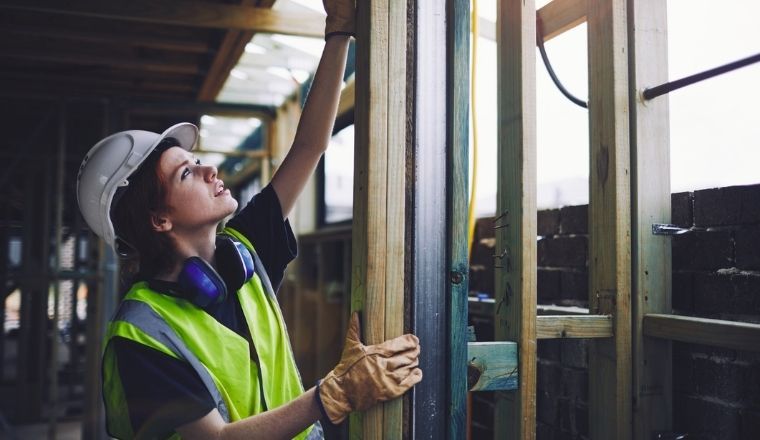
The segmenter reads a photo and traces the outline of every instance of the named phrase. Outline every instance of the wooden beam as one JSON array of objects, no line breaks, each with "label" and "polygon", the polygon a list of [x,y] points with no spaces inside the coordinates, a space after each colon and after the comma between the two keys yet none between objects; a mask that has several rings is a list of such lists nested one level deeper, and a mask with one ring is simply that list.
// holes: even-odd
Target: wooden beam
[{"label": "wooden beam", "polygon": [[294,12],[282,12],[266,8],[191,0],[163,0],[159,2],[148,0],[131,0],[127,2],[105,2],[97,0],[71,0],[64,2],[53,0],[5,0],[0,5],[0,9],[33,11],[160,24],[188,26],[192,27],[245,30],[257,32],[316,37],[324,37],[324,16],[318,13]]},{"label": "wooden beam", "polygon": [[652,438],[656,432],[672,431],[673,398],[672,361],[672,343],[668,340],[647,338],[644,334],[643,318],[650,313],[670,313],[672,309],[671,298],[672,278],[671,237],[652,235],[651,228],[653,223],[670,223],[671,209],[669,129],[669,111],[667,99],[643,102],[639,92],[653,84],[660,84],[668,81],[667,3],[659,0],[628,0],[629,49],[628,53],[630,78],[629,90],[631,151],[632,243],[633,316],[632,321],[633,438]]},{"label": "wooden beam", "polygon": [[547,41],[585,22],[587,13],[587,0],[553,0],[537,11],[537,20],[541,20],[543,33],[543,40]]},{"label": "wooden beam", "polygon": [[[385,284],[386,288],[383,325],[386,339],[404,334],[405,328],[405,294],[407,283],[406,269],[407,223],[406,195],[407,117],[407,0],[390,0],[387,9],[387,69],[386,78],[388,98],[387,109],[386,180],[386,253]],[[405,438],[403,418],[404,399],[396,399],[383,405],[383,428],[381,432],[375,433],[381,438]]]},{"label": "wooden beam", "polygon": [[518,348],[516,342],[469,342],[467,346],[467,382],[469,391],[497,391],[516,390],[518,386],[518,367],[517,356]]},{"label": "wooden beam", "polygon": [[589,313],[588,308],[573,306],[568,306],[546,305],[539,304],[537,307],[537,312],[539,316],[554,315],[564,315],[562,316],[571,315],[588,315]]},{"label": "wooden beam", "polygon": [[538,316],[536,326],[538,339],[581,338],[608,338],[613,336],[612,320],[610,315],[592,315],[578,316],[556,315],[545,315]]},{"label": "wooden beam", "polygon": [[148,35],[137,33],[128,34],[124,33],[97,31],[90,29],[74,29],[57,27],[23,26],[3,24],[0,28],[0,32],[18,35],[87,42],[104,45],[134,46],[182,52],[205,54],[211,52],[211,47],[208,43],[201,41],[194,41],[166,36]]},{"label": "wooden beam", "polygon": [[[537,20],[541,21],[543,25],[543,40],[547,41],[585,22],[586,16],[587,0],[554,0],[537,11]],[[481,16],[478,19],[478,28],[479,36],[492,41],[496,39],[496,23]]]},{"label": "wooden beam", "polygon": [[[232,69],[238,61],[243,53],[246,45],[253,38],[254,32],[249,30],[228,30],[225,35],[215,57],[200,89],[198,95],[198,100],[214,100],[223,86],[226,79]],[[248,7],[256,5],[256,0],[243,0],[239,5]],[[262,0],[261,7],[270,9],[275,0]]]},{"label": "wooden beam", "polygon": [[449,369],[448,374],[450,391],[445,418],[448,422],[447,439],[468,438],[467,415],[467,377],[468,347],[467,340],[469,277],[468,209],[469,203],[469,169],[470,55],[470,0],[449,0],[447,7],[446,56],[447,82],[446,86],[447,128],[446,202],[448,267],[449,277],[446,298],[451,298],[448,309],[449,333]]},{"label": "wooden beam", "polygon": [[632,438],[631,318],[631,220],[628,79],[628,51],[626,9],[626,0],[589,0],[588,15],[589,117],[590,152],[589,267],[590,276],[589,307],[592,314],[611,314],[615,331],[614,339],[592,339],[589,350],[589,375],[595,379],[590,382],[589,400],[590,438],[627,440]]},{"label": "wooden beam", "polygon": [[[265,120],[273,118],[276,110],[272,107],[256,105],[215,102],[175,101],[171,102],[165,101],[142,101],[134,100],[125,102],[124,106],[127,111],[131,113],[146,114],[163,114],[170,112],[232,116],[254,117]],[[288,147],[292,144],[292,138],[290,143],[287,144]]]},{"label": "wooden beam", "polygon": [[0,45],[0,57],[4,58],[19,59],[69,65],[110,67],[118,69],[145,71],[163,73],[197,75],[201,75],[205,72],[195,63],[185,62],[168,62],[164,60],[151,60],[101,54],[67,53],[57,51],[53,52],[33,51],[26,50],[10,45]]},{"label": "wooden beam", "polygon": [[[405,1],[380,0],[357,3],[357,41],[355,131],[356,147],[354,173],[354,192],[352,254],[352,310],[363,310],[363,334],[367,343],[377,343],[404,333],[404,296],[409,281],[406,277],[406,187],[407,109],[406,96],[407,82],[406,62],[407,33],[406,28],[407,6]],[[383,438],[402,438],[404,426],[402,422],[403,401],[399,399],[377,406],[364,413],[351,415],[350,425],[351,435],[359,435],[366,439]]]},{"label": "wooden beam", "polygon": [[496,271],[495,318],[496,340],[517,341],[520,377],[518,390],[513,393],[496,393],[495,438],[530,440],[536,437],[536,309],[537,305],[536,288],[537,269],[536,170],[537,166],[536,127],[536,90],[535,77],[536,12],[534,0],[510,0],[497,2],[498,126],[497,225],[509,225],[496,229],[496,254],[505,253]]},{"label": "wooden beam", "polygon": [[643,319],[643,332],[646,336],[696,344],[701,344],[730,349],[760,352],[760,324],[712,319],[664,314],[646,314]]},{"label": "wooden beam", "polygon": [[35,84],[39,87],[48,86],[59,88],[64,88],[68,86],[112,87],[113,88],[155,90],[170,92],[191,92],[195,90],[193,83],[193,77],[186,77],[169,81],[161,75],[145,76],[136,77],[124,76],[124,73],[114,72],[109,75],[86,76],[82,75],[57,75],[53,73],[35,72],[7,72],[0,68],[0,78],[8,88],[13,88],[10,84]]}]

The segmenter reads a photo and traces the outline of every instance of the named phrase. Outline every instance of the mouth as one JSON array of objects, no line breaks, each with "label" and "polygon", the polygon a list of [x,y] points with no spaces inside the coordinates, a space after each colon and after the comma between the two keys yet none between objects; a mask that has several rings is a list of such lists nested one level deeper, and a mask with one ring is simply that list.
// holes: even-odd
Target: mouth
[{"label": "mouth", "polygon": [[215,191],[214,197],[217,197],[221,195],[225,192],[224,184],[220,179],[217,184],[216,193]]}]

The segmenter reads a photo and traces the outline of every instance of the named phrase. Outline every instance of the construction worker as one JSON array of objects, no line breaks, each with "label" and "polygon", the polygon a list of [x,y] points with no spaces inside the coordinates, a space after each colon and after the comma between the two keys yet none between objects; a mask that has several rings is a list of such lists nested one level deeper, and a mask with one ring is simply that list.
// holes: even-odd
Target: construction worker
[{"label": "construction worker", "polygon": [[108,328],[103,359],[103,389],[108,433],[116,438],[266,438],[323,438],[320,419],[339,424],[352,410],[364,410],[377,403],[399,397],[423,378],[418,366],[419,340],[410,334],[367,347],[360,342],[358,317],[353,314],[339,365],[313,388],[303,389],[275,293],[287,264],[295,257],[296,243],[287,216],[328,144],[336,113],[350,36],[354,34],[354,0],[324,0],[327,13],[326,45],[290,151],[268,185],[217,233],[217,227],[239,207],[217,175],[216,167],[204,165],[191,154],[199,132],[193,124],[180,123],[160,134],[137,130],[116,133],[98,142],[85,157],[78,173],[77,192],[79,207],[90,228],[123,255],[138,259],[136,281],[123,299]]}]

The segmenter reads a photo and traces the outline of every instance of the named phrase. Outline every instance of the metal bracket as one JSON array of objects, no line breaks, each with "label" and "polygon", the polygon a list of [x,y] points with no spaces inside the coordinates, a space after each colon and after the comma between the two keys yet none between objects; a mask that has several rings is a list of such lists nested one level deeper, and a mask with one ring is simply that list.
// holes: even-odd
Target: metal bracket
[{"label": "metal bracket", "polygon": [[667,235],[671,236],[684,234],[690,232],[691,230],[687,228],[683,228],[672,224],[660,224],[656,223],[652,225],[652,235]]}]

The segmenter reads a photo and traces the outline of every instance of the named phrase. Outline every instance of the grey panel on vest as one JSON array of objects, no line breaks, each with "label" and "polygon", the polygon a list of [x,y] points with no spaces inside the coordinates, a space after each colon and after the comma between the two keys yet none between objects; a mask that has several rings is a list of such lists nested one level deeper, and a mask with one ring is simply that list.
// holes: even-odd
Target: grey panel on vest
[{"label": "grey panel on vest", "polygon": [[[265,289],[270,296],[276,298],[276,294],[270,281],[263,264],[255,250],[249,249],[254,259],[256,267],[256,272],[259,276]],[[262,268],[259,271],[258,268]]]},{"label": "grey panel on vest", "polygon": [[216,403],[217,408],[222,417],[226,422],[230,422],[229,412],[219,390],[205,367],[164,320],[161,316],[157,313],[147,304],[141,301],[133,300],[124,300],[121,305],[113,321],[123,321],[131,324],[167,347],[176,355],[189,363],[198,375]]}]

